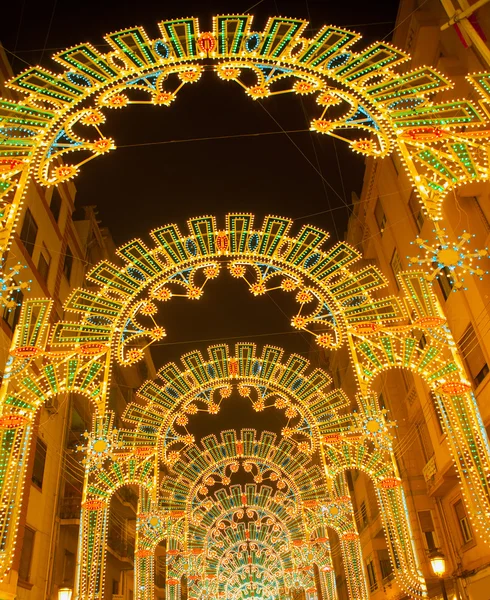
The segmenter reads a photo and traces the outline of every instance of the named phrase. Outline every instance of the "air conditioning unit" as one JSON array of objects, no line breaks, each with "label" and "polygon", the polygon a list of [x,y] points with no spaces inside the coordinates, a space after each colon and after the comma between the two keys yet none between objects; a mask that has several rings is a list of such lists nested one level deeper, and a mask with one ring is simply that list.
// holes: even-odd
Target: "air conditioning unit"
[{"label": "air conditioning unit", "polygon": [[57,396],[54,396],[47,399],[44,404],[44,407],[50,414],[54,414],[58,412],[59,406],[59,401]]}]

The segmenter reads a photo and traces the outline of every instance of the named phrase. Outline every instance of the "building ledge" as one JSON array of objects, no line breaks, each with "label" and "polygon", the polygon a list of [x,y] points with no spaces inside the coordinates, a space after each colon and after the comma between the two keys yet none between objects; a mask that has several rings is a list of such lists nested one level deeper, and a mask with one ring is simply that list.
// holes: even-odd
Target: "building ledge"
[{"label": "building ledge", "polygon": [[64,518],[66,519],[61,518],[60,521],[60,525],[63,525],[67,526],[74,525],[79,526],[80,522],[80,519],[78,518]]},{"label": "building ledge", "polygon": [[458,478],[453,464],[449,464],[445,470],[441,472],[436,472],[433,477],[427,480],[427,491],[429,496],[436,497],[441,497],[446,495],[453,488],[458,485]]}]

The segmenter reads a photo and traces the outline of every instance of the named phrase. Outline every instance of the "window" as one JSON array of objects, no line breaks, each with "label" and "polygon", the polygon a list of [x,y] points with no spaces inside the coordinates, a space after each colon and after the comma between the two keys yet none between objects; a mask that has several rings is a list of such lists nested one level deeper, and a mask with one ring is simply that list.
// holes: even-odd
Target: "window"
[{"label": "window", "polygon": [[38,227],[32,215],[31,211],[27,208],[24,218],[22,228],[20,234],[20,238],[23,243],[26,250],[31,257],[34,250],[38,231]]},{"label": "window", "polygon": [[459,524],[462,537],[463,541],[465,544],[471,541],[473,538],[472,532],[463,502],[460,498],[454,505],[454,509]]},{"label": "window", "polygon": [[444,432],[442,421],[445,417],[445,412],[438,402],[435,396],[429,391],[429,397],[434,410],[435,420],[440,434],[441,436]]},{"label": "window", "polygon": [[398,176],[399,174],[399,168],[397,163],[398,159],[394,152],[393,154],[392,152],[391,159],[396,175]]},{"label": "window", "polygon": [[444,267],[440,272],[439,276],[438,276],[437,280],[441,289],[444,299],[447,300],[453,288],[454,284],[448,268]]},{"label": "window", "polygon": [[51,257],[47,249],[43,243],[43,245],[40,254],[38,264],[38,271],[41,277],[45,283],[47,283],[49,272],[50,267]]},{"label": "window", "polygon": [[484,211],[483,210],[479,200],[478,201],[478,197],[474,196],[476,197],[472,197],[472,199],[475,205],[477,211],[484,226],[486,232],[490,232],[490,224]]},{"label": "window", "polygon": [[32,482],[36,485],[42,490],[46,458],[47,448],[46,444],[38,437],[37,439],[33,470],[32,475]]},{"label": "window", "polygon": [[374,213],[376,221],[378,225],[381,235],[384,231],[386,226],[386,216],[381,202],[379,198],[378,197],[376,204]]},{"label": "window", "polygon": [[378,586],[377,583],[376,575],[374,565],[373,557],[372,555],[367,559],[366,564],[369,582],[370,590],[372,592],[376,590]]},{"label": "window", "polygon": [[398,281],[396,277],[398,273],[402,270],[402,267],[400,259],[397,250],[395,249],[392,256],[390,263],[393,272],[397,286],[398,286]]},{"label": "window", "polygon": [[368,516],[367,509],[365,501],[363,501],[360,506],[359,514],[359,518],[361,525],[361,529],[364,529],[368,524]]},{"label": "window", "polygon": [[112,584],[112,592],[113,594],[118,595],[119,591],[119,581],[115,579],[113,579]]},{"label": "window", "polygon": [[386,401],[383,392],[380,392],[378,398],[379,405],[381,410],[386,410]]},{"label": "window", "polygon": [[19,320],[20,315],[21,311],[21,305],[23,301],[23,295],[22,291],[18,290],[12,293],[12,301],[15,303],[13,307],[9,307],[5,306],[3,310],[3,319],[7,324],[13,332]]},{"label": "window", "polygon": [[62,199],[59,191],[57,187],[54,187],[50,203],[50,209],[53,216],[56,222],[58,222],[60,215],[62,203]]},{"label": "window", "polygon": [[63,568],[63,582],[73,583],[74,581],[76,566],[76,554],[65,549],[64,555]]},{"label": "window", "polygon": [[425,510],[423,511],[418,511],[418,516],[421,530],[425,539],[425,546],[429,551],[437,548],[437,540],[431,512],[430,510]]},{"label": "window", "polygon": [[380,567],[382,578],[383,580],[392,576],[393,570],[389,554],[387,549],[377,550]]},{"label": "window", "polygon": [[24,535],[18,573],[19,578],[21,581],[28,582],[30,577],[31,566],[32,560],[35,536],[35,531],[26,525],[24,532]]},{"label": "window", "polygon": [[422,229],[425,219],[422,209],[421,203],[417,197],[416,192],[413,190],[409,198],[409,207],[415,222],[418,231],[419,233]]},{"label": "window", "polygon": [[71,272],[72,272],[73,260],[73,255],[69,246],[67,246],[65,252],[65,256],[63,266],[63,271],[65,275],[68,282],[70,282]]},{"label": "window", "polygon": [[459,341],[459,347],[467,367],[469,373],[475,386],[478,387],[489,372],[489,368],[487,362],[472,324],[470,324],[465,331]]}]

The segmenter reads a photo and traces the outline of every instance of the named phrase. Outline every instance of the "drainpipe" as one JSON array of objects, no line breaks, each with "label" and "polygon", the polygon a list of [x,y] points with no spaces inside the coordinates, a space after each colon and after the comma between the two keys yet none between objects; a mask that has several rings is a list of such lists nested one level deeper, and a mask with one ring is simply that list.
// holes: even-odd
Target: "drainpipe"
[{"label": "drainpipe", "polygon": [[57,478],[58,483],[56,490],[53,506],[53,516],[51,529],[51,533],[48,558],[48,566],[44,598],[49,600],[51,591],[54,565],[54,554],[53,549],[54,539],[58,537],[59,527],[59,519],[57,524],[57,522],[60,494],[63,480],[62,476],[67,430],[67,419],[71,409],[70,395],[67,393],[67,405],[64,416],[62,426],[62,434],[59,464]]},{"label": "drainpipe", "polygon": [[[451,560],[457,567],[457,571],[460,572],[461,568],[461,558],[453,543],[452,537],[448,533],[450,532],[446,516],[443,508],[441,499],[438,497],[434,497],[439,518],[442,525],[442,531],[445,543],[445,547],[449,549]],[[454,577],[459,597],[463,600],[469,600],[466,590],[464,585],[461,585],[461,576]]]}]

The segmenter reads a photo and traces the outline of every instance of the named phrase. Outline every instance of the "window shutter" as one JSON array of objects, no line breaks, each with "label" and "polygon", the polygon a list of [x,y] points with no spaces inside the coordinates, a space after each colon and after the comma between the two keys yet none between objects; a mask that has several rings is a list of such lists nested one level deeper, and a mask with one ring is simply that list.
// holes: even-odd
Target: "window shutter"
[{"label": "window shutter", "polygon": [[425,510],[423,511],[418,511],[418,516],[422,532],[430,532],[434,531],[434,526],[431,511],[429,510]]}]

